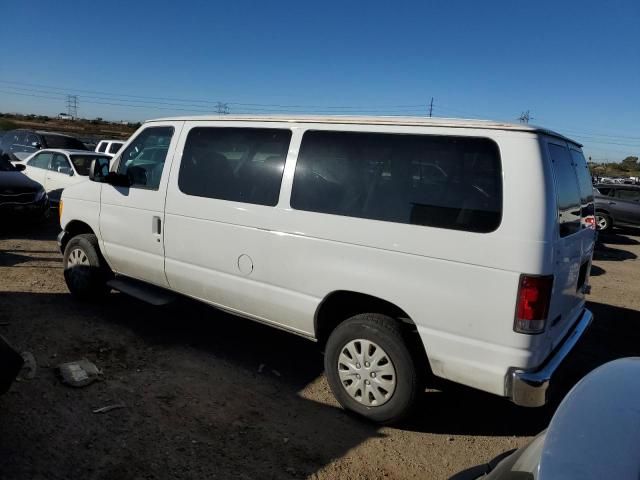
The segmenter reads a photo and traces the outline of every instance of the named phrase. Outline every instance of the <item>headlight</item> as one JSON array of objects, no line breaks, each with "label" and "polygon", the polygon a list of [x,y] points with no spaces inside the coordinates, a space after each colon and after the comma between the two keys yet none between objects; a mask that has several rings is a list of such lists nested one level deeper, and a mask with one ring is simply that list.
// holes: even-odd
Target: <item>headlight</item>
[{"label": "headlight", "polygon": [[46,191],[42,187],[36,194],[35,201],[38,202],[42,200],[42,199],[46,197]]}]

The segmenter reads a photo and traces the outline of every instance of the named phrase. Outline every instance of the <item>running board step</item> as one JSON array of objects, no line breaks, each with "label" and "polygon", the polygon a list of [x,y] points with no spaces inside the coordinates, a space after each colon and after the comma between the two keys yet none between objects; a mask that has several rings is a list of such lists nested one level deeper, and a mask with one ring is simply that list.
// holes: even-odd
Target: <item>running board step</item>
[{"label": "running board step", "polygon": [[165,289],[123,276],[119,276],[107,282],[107,285],[113,289],[138,299],[146,302],[155,306],[162,306],[170,303],[177,299],[177,295]]}]

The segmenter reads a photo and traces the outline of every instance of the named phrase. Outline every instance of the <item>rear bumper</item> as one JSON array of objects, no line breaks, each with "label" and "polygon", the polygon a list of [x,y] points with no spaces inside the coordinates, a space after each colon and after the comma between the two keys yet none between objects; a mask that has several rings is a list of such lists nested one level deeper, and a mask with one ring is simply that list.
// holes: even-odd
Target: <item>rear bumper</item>
[{"label": "rear bumper", "polygon": [[536,407],[543,406],[547,400],[547,391],[555,372],[576,344],[592,322],[593,316],[589,310],[585,309],[563,343],[559,345],[541,366],[534,370],[510,369],[506,377],[506,394],[515,404],[526,407]]}]

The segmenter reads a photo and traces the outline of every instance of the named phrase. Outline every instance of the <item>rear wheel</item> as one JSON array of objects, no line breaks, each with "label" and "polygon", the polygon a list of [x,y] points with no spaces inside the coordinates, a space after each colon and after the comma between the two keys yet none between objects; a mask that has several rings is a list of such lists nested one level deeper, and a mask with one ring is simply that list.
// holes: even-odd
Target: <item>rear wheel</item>
[{"label": "rear wheel", "polygon": [[595,218],[596,222],[597,229],[600,231],[605,231],[610,230],[612,226],[612,222],[611,217],[604,213],[596,212]]},{"label": "rear wheel", "polygon": [[379,314],[359,314],[338,325],[328,339],[325,355],[325,370],[329,384],[336,398],[342,406],[376,422],[389,424],[397,422],[409,414],[415,402],[419,389],[418,377],[413,357],[405,341],[399,324],[392,318]]},{"label": "rear wheel", "polygon": [[81,234],[72,238],[66,246],[63,260],[65,281],[71,294],[82,300],[95,300],[101,298],[110,290],[106,284],[111,275],[110,271],[100,253],[96,236],[92,234]]}]

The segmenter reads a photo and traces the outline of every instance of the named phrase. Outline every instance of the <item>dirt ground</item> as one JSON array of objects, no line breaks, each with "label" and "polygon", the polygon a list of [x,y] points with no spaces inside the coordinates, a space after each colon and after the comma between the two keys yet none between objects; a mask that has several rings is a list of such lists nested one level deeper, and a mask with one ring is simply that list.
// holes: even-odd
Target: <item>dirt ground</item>
[{"label": "dirt ground", "polygon": [[[598,365],[621,356],[640,355],[640,231],[620,231],[601,237],[592,272],[590,303],[596,322],[560,371],[550,405],[540,409],[521,409],[498,397],[439,381],[421,399],[417,413],[398,428],[379,428],[345,412],[335,403],[322,373],[322,355],[314,343],[186,300],[165,308],[154,308],[115,292],[103,304],[79,304],[68,295],[63,279],[61,257],[54,240],[58,230],[54,222],[41,227],[6,227],[0,234],[0,332],[20,351],[31,351],[39,364],[36,379],[16,382],[8,393],[0,397],[0,479],[261,479],[280,478],[343,479],[402,478],[443,479],[467,467],[486,462],[501,452],[523,445],[547,424],[560,399],[579,378]],[[101,381],[77,390],[63,385],[55,375],[55,365],[87,357],[105,372]],[[102,414],[93,414],[92,409],[122,402],[127,407]]]}]

